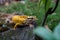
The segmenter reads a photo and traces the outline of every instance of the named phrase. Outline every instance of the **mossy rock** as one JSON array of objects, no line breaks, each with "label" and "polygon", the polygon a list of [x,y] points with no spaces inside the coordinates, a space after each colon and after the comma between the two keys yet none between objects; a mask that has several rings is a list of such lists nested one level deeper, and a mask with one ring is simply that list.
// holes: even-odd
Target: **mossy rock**
[{"label": "mossy rock", "polygon": [[1,25],[5,23],[5,19],[4,18],[0,18],[0,25]]}]

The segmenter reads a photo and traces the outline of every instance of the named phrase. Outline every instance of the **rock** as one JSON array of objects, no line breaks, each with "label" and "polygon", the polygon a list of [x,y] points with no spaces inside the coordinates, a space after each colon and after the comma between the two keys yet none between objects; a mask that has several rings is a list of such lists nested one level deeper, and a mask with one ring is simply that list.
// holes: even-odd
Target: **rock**
[{"label": "rock", "polygon": [[32,33],[33,28],[25,27],[27,28],[18,28],[15,30],[9,30],[5,32],[2,33],[5,35],[0,35],[2,40],[3,37],[3,40],[34,40],[34,36],[33,31]]}]

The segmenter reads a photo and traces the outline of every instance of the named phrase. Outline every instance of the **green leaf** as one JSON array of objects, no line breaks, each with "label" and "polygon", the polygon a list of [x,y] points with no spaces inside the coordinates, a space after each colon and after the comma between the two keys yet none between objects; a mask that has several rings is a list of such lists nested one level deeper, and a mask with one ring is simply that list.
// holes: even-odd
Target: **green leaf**
[{"label": "green leaf", "polygon": [[60,22],[56,27],[54,31],[54,37],[57,39],[55,40],[60,40]]},{"label": "green leaf", "polygon": [[54,39],[53,36],[52,32],[43,27],[39,27],[33,30],[34,34],[35,34],[40,37],[41,37],[46,40],[53,40]]}]

